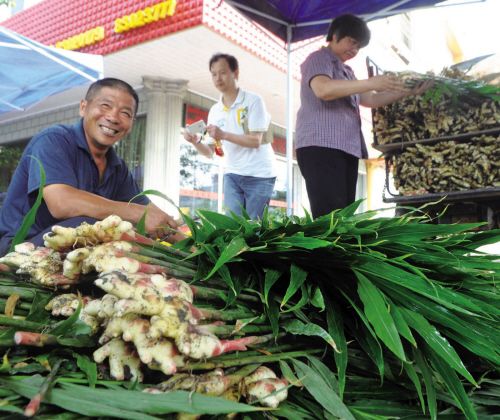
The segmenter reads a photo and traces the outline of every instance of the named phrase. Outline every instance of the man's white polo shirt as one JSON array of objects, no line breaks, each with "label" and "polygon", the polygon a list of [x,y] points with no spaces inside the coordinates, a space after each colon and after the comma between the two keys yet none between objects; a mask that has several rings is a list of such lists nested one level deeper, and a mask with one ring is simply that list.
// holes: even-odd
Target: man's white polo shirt
[{"label": "man's white polo shirt", "polygon": [[[248,132],[266,132],[270,123],[270,117],[260,96],[240,89],[235,101],[228,109],[222,102],[222,98],[210,109],[207,122],[218,127],[224,131],[236,134],[245,134],[243,124],[247,122]],[[263,144],[256,148],[243,147],[222,139],[225,163],[225,172],[241,175],[267,178],[276,176],[275,158],[271,143]]]}]

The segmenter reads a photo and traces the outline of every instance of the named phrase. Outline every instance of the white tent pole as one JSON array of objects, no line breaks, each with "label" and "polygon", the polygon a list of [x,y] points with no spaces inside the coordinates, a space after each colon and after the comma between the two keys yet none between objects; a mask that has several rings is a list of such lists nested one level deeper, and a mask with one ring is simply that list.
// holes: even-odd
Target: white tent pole
[{"label": "white tent pole", "polygon": [[287,88],[286,111],[286,159],[287,169],[286,182],[287,204],[287,215],[293,215],[293,198],[294,194],[293,189],[293,121],[292,117],[293,111],[293,85],[292,62],[291,41],[292,43],[292,28],[289,24],[287,27]]},{"label": "white tent pole", "polygon": [[8,106],[12,108],[17,110],[21,110],[21,111],[25,109],[20,107],[19,107],[15,105],[5,101],[1,99],[0,98],[0,103]]}]

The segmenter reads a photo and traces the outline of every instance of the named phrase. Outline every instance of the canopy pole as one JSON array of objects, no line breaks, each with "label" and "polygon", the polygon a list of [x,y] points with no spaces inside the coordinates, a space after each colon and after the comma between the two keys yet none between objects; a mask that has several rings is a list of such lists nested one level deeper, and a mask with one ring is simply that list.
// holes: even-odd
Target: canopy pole
[{"label": "canopy pole", "polygon": [[286,159],[287,169],[286,180],[287,214],[289,216],[293,214],[293,198],[294,194],[293,187],[293,121],[292,117],[293,109],[293,80],[291,56],[292,29],[291,25],[287,25],[287,39],[286,43],[287,51],[287,88],[286,111]]}]

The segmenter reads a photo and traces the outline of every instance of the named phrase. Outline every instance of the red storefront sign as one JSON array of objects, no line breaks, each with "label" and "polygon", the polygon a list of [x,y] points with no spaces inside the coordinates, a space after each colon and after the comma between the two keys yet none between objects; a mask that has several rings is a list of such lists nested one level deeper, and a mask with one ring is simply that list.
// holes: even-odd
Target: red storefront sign
[{"label": "red storefront sign", "polygon": [[[278,39],[267,31],[255,25],[221,0],[129,0],[44,0],[39,3],[16,14],[1,24],[6,27],[41,43],[91,53],[104,55],[193,27],[204,26],[234,42],[279,69],[286,71],[287,67],[286,53]],[[294,66],[294,74],[298,75],[298,66]],[[296,53],[301,57],[301,50]]]},{"label": "red storefront sign", "polygon": [[44,44],[91,53],[106,55],[115,51],[191,27],[202,24],[203,16],[203,0],[120,0],[89,0],[83,1],[45,0],[15,15],[2,24],[7,27]]},{"label": "red storefront sign", "polygon": [[184,123],[185,127],[187,125],[192,124],[200,120],[204,120],[206,124],[208,117],[208,110],[193,106],[188,104],[187,106],[186,104]]}]

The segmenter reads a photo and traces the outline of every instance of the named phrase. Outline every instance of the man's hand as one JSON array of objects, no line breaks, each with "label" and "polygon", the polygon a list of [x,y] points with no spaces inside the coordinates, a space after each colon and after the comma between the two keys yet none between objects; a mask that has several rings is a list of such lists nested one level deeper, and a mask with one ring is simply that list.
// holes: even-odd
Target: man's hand
[{"label": "man's hand", "polygon": [[186,130],[183,131],[183,136],[185,140],[194,145],[198,143],[199,138],[197,134],[193,134]]},{"label": "man's hand", "polygon": [[169,242],[182,239],[182,235],[177,235],[178,225],[174,218],[163,211],[151,202],[147,206],[140,204],[116,201],[105,198],[89,192],[77,189],[68,185],[60,184],[52,184],[44,187],[44,199],[51,214],[57,219],[62,220],[80,216],[92,217],[99,220],[104,219],[110,215],[115,214],[121,218],[135,224],[140,220],[146,210],[147,211],[145,227],[148,234],[155,238],[164,238],[170,235]]},{"label": "man's hand", "polygon": [[147,207],[147,211],[145,227],[148,234],[155,238],[167,240],[169,242],[176,242],[185,238],[183,234],[179,232],[179,226],[172,216],[169,215],[155,205],[151,203]]},{"label": "man's hand", "polygon": [[207,128],[207,132],[210,136],[212,138],[216,140],[226,139],[225,138],[226,136],[224,131],[219,128],[218,126],[214,125],[208,125]]}]

